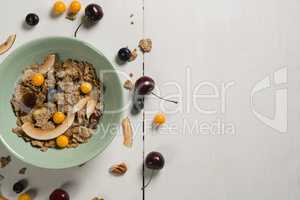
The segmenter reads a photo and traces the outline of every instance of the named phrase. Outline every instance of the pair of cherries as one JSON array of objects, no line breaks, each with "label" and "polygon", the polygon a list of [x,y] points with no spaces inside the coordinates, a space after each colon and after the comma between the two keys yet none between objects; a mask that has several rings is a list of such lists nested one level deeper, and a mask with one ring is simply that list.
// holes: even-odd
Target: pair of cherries
[{"label": "pair of cherries", "polygon": [[[151,94],[160,99],[166,101],[171,102],[177,104],[178,102],[176,101],[165,99],[159,96],[153,92],[154,88],[155,88],[155,84],[154,80],[150,77],[146,76],[142,76],[135,82],[134,101],[134,106],[137,110],[141,110],[143,108],[144,104],[144,97],[145,95],[149,95]],[[148,182],[143,186],[143,190],[149,185],[152,180],[153,176],[153,172],[156,171],[163,169],[163,168],[165,164],[165,160],[162,154],[158,152],[150,152],[146,157],[145,161],[145,165],[148,169],[152,170],[151,176]]]}]

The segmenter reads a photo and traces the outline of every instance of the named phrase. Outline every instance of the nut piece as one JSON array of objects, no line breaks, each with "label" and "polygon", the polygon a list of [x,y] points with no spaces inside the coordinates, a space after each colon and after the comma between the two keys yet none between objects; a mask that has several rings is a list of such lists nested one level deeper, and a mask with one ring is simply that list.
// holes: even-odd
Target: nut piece
[{"label": "nut piece", "polygon": [[137,53],[137,49],[135,49],[131,51],[131,55],[129,59],[129,61],[133,61],[137,58],[138,54]]},{"label": "nut piece", "polygon": [[123,85],[124,88],[128,90],[132,90],[134,86],[131,80],[126,80]]},{"label": "nut piece", "polygon": [[11,157],[9,156],[5,157],[1,157],[0,160],[0,168],[3,168],[7,166],[11,161]]},{"label": "nut piece", "polygon": [[44,147],[44,143],[40,141],[36,140],[32,140],[31,143],[32,146],[35,147],[40,148]]},{"label": "nut piece", "polygon": [[114,175],[119,176],[124,175],[127,171],[127,165],[125,163],[122,163],[114,165],[110,168],[110,172]]},{"label": "nut piece", "polygon": [[150,52],[152,48],[152,43],[151,39],[142,39],[141,41],[140,39],[139,45],[140,49],[145,53],[146,52]]},{"label": "nut piece", "polygon": [[6,52],[11,48],[14,43],[16,38],[16,34],[13,34],[11,35],[7,38],[5,42],[0,45],[0,55],[4,54]]},{"label": "nut piece", "polygon": [[132,147],[133,140],[132,137],[132,130],[131,123],[128,117],[126,117],[126,118],[122,120],[122,124],[123,134],[124,139],[123,144],[127,147]]}]

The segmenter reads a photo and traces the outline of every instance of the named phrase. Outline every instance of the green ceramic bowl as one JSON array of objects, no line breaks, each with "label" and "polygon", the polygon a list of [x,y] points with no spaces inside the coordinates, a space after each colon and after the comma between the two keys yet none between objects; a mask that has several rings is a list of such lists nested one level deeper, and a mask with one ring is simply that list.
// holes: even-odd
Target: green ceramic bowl
[{"label": "green ceramic bowl", "polygon": [[[20,47],[11,53],[0,66],[0,128],[0,140],[14,156],[25,162],[38,167],[50,169],[58,169],[67,168],[80,165],[90,160],[100,153],[111,143],[117,132],[116,126],[119,127],[124,102],[123,99],[122,86],[118,76],[114,68],[101,52],[87,43],[74,39],[59,37],[53,37],[35,40]],[[88,143],[80,145],[77,149],[66,149],[60,150],[50,149],[46,152],[42,152],[16,136],[11,130],[14,127],[16,127],[16,120],[10,104],[10,100],[13,93],[16,82],[21,76],[23,69],[27,66],[34,63],[42,63],[44,57],[50,53],[57,53],[60,59],[70,58],[87,61],[93,64],[97,71],[98,76],[101,80],[101,74],[104,74],[102,81],[106,88],[104,99],[105,109],[104,114],[96,133],[89,141]]]}]

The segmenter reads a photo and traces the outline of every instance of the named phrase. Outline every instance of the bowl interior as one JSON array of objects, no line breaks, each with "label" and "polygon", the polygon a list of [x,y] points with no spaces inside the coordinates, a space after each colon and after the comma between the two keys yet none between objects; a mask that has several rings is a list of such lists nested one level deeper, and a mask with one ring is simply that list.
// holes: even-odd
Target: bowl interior
[{"label": "bowl interior", "polygon": [[[35,40],[20,47],[9,55],[0,66],[0,85],[1,89],[0,96],[0,125],[1,127],[0,138],[4,145],[18,158],[28,163],[42,168],[55,169],[66,168],[79,165],[88,161],[104,150],[108,144],[110,144],[116,134],[122,114],[123,102],[122,86],[115,70],[108,60],[97,50],[84,42],[75,39],[55,37]],[[104,114],[96,132],[88,143],[80,145],[78,148],[60,150],[50,149],[46,152],[42,152],[16,136],[11,130],[14,127],[16,127],[16,118],[13,112],[10,104],[10,100],[15,88],[16,83],[22,74],[22,70],[27,66],[34,63],[42,63],[45,56],[50,53],[54,53],[58,54],[59,58],[63,60],[69,58],[87,61],[93,64],[97,72],[98,76],[105,86],[104,103]]]}]

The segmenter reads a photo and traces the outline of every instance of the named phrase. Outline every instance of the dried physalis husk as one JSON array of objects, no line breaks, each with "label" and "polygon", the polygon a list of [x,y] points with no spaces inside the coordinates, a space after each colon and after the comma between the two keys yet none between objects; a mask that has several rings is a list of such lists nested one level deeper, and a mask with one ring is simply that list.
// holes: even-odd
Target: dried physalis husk
[{"label": "dried physalis husk", "polygon": [[9,200],[1,195],[0,196],[0,200]]},{"label": "dried physalis husk", "polygon": [[124,88],[131,91],[132,90],[134,86],[131,80],[126,80],[123,85]]},{"label": "dried physalis husk", "polygon": [[128,117],[126,117],[126,118],[122,120],[122,124],[123,134],[124,139],[123,144],[127,147],[132,147],[133,140],[132,135],[132,130],[131,123]]},{"label": "dried physalis husk", "polygon": [[133,61],[137,58],[138,54],[137,53],[137,49],[135,49],[131,51],[131,55],[129,59],[129,61]]},{"label": "dried physalis husk", "polygon": [[127,171],[127,165],[125,163],[122,163],[114,165],[110,168],[110,172],[115,175],[118,176],[125,174]]},{"label": "dried physalis husk", "polygon": [[5,157],[1,157],[0,160],[0,168],[3,168],[7,166],[11,161],[11,157],[9,156]]},{"label": "dried physalis husk", "polygon": [[5,53],[6,52],[11,48],[14,43],[16,38],[16,34],[13,34],[9,36],[6,40],[6,41],[1,44],[0,45],[0,55]]},{"label": "dried physalis husk", "polygon": [[139,45],[140,49],[144,52],[150,52],[152,48],[152,43],[151,39],[142,39],[141,41],[140,39]]}]

